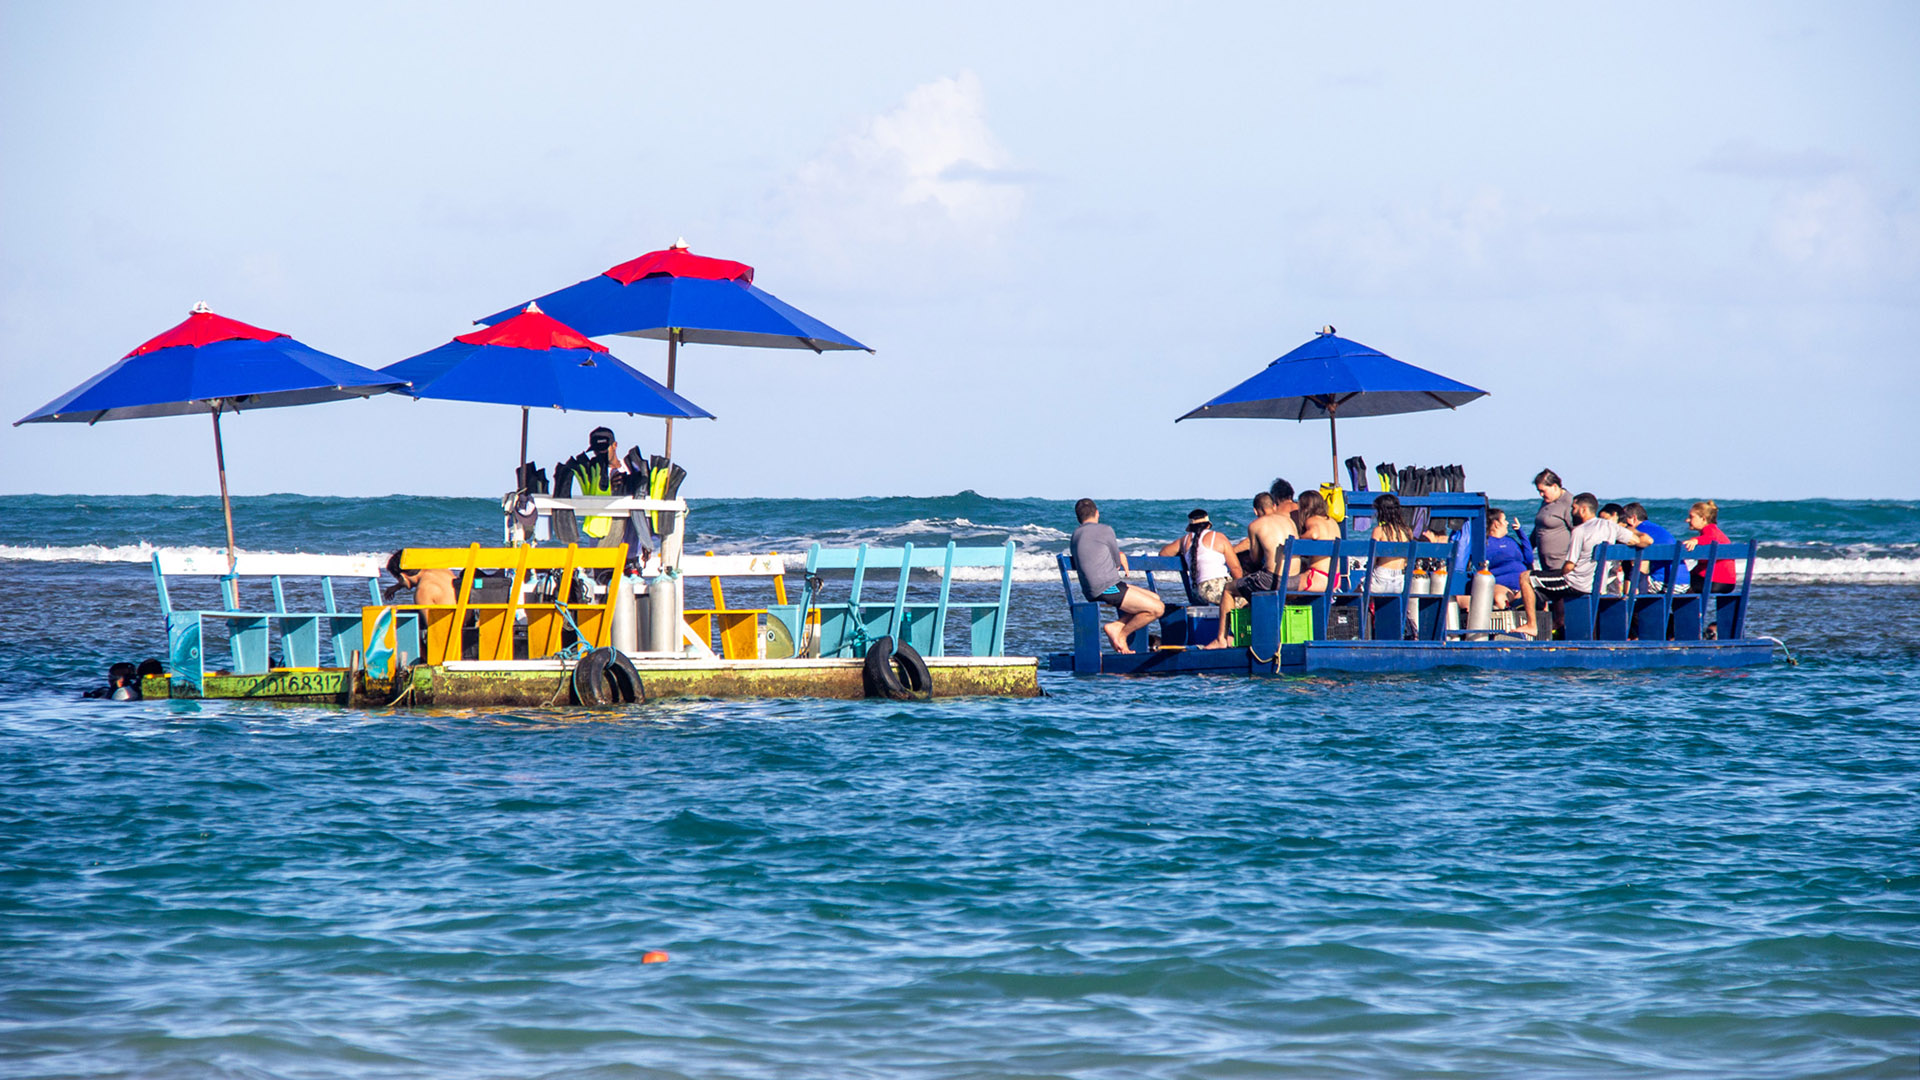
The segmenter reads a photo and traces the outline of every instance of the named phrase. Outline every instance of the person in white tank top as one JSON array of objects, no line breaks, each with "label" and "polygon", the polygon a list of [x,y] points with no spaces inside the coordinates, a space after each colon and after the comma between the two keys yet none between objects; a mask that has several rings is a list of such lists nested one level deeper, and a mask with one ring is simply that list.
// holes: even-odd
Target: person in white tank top
[{"label": "person in white tank top", "polygon": [[1208,649],[1228,647],[1232,643],[1227,614],[1247,602],[1230,589],[1231,583],[1243,574],[1229,539],[1211,528],[1208,512],[1198,508],[1190,513],[1187,532],[1161,550],[1163,556],[1180,556],[1185,563],[1196,594],[1206,603],[1219,605],[1218,631],[1214,640],[1199,647]]}]

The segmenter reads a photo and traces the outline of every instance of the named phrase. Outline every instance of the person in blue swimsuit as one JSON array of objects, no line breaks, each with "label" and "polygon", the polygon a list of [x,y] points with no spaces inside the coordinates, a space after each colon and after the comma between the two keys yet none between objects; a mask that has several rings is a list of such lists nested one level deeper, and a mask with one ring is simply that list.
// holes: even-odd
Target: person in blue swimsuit
[{"label": "person in blue swimsuit", "polygon": [[1494,508],[1488,511],[1488,537],[1485,548],[1485,556],[1495,580],[1495,609],[1504,609],[1509,606],[1513,597],[1522,589],[1526,572],[1532,567],[1533,553],[1524,535],[1513,533],[1508,515],[1502,509]]}]

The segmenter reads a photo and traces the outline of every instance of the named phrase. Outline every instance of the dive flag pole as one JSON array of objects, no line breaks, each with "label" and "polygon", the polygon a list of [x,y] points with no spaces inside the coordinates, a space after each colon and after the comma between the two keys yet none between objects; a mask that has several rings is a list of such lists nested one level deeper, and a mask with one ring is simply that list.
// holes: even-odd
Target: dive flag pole
[{"label": "dive flag pole", "polygon": [[220,411],[222,403],[218,398],[213,401],[212,419],[216,449],[216,458],[219,477],[219,483],[226,534],[229,574],[233,573],[237,562],[236,550],[230,500],[224,463],[224,452],[220,424]]}]

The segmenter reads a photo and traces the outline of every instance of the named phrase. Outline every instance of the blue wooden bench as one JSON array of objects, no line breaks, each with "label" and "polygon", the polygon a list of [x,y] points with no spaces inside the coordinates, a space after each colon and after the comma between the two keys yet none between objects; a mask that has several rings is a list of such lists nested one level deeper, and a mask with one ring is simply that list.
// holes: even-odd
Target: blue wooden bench
[{"label": "blue wooden bench", "polygon": [[[998,547],[961,547],[954,543],[931,547],[879,547],[863,544],[853,548],[826,548],[816,543],[809,549],[805,566],[810,582],[826,571],[851,571],[849,595],[844,601],[824,602],[810,585],[803,590],[800,604],[768,606],[768,616],[780,619],[796,641],[801,641],[808,609],[817,611],[816,654],[821,657],[860,655],[868,644],[885,635],[911,645],[924,656],[946,656],[944,638],[949,611],[961,609],[969,615],[971,656],[1003,656],[1015,547],[1011,540]],[[987,568],[1000,570],[1000,588],[995,602],[954,601],[951,594],[956,569]],[[915,570],[939,572],[940,582],[937,601],[909,601],[910,574]],[[869,571],[895,571],[898,575],[890,599],[875,602],[862,598]]]},{"label": "blue wooden bench", "polygon": [[[1458,544],[1423,541],[1385,542],[1372,539],[1327,541],[1290,538],[1281,552],[1282,565],[1291,567],[1293,558],[1309,559],[1330,558],[1330,567],[1340,572],[1325,592],[1289,592],[1288,604],[1306,604],[1312,609],[1315,640],[1325,640],[1334,608],[1349,605],[1358,609],[1359,639],[1404,640],[1411,625],[1418,640],[1438,641],[1446,639],[1444,606],[1464,591],[1466,579],[1452,570],[1459,564]],[[1401,591],[1388,595],[1376,595],[1372,588],[1371,567],[1378,558],[1407,558]],[[1414,560],[1429,559],[1448,569],[1433,579],[1438,586],[1432,594],[1412,593]]]},{"label": "blue wooden bench", "polygon": [[[1678,544],[1634,548],[1627,545],[1602,545],[1595,549],[1595,593],[1567,600],[1564,613],[1567,640],[1699,641],[1706,637],[1709,626],[1720,641],[1744,638],[1756,542],[1743,543],[1701,545],[1690,551]],[[1649,589],[1650,575],[1641,573],[1641,564],[1677,560],[1707,562],[1707,591],[1676,593]],[[1727,593],[1711,593],[1711,568],[1716,561],[1744,562],[1738,590]],[[1624,589],[1617,593],[1606,590],[1610,565],[1624,569]],[[1682,584],[1688,578],[1683,568],[1677,567],[1673,577]]]},{"label": "blue wooden bench", "polygon": [[[1192,643],[1211,640],[1218,634],[1215,618],[1200,618],[1192,614],[1190,608],[1201,606],[1192,590],[1184,560],[1176,556],[1128,555],[1129,573],[1144,573],[1145,588],[1158,594],[1160,590],[1158,575],[1169,576],[1178,582],[1188,603],[1184,604],[1161,597],[1167,611],[1156,622],[1162,646],[1184,647]],[[1056,556],[1073,626],[1076,653],[1090,652],[1091,665],[1080,670],[1099,670],[1099,656],[1106,638],[1101,626],[1112,618],[1101,611],[1103,605],[1084,599],[1079,588],[1076,565],[1070,552]],[[1136,653],[1149,651],[1151,629],[1143,626],[1127,643]]]},{"label": "blue wooden bench", "polygon": [[[380,604],[381,561],[370,557],[310,555],[239,555],[231,573],[224,554],[200,555],[156,551],[152,563],[167,634],[167,661],[170,674],[204,690],[207,625],[219,624],[226,633],[233,675],[261,675],[277,669],[270,654],[273,631],[279,629],[281,653],[278,669],[315,669],[321,667],[323,637],[328,644],[333,667],[347,667],[353,654],[362,649],[363,606]],[[169,578],[217,578],[222,608],[203,610],[179,610],[173,606],[169,591]],[[319,579],[322,609],[295,610],[288,605],[286,579]],[[273,606],[249,608],[242,604],[240,583],[246,578],[267,580]]]}]

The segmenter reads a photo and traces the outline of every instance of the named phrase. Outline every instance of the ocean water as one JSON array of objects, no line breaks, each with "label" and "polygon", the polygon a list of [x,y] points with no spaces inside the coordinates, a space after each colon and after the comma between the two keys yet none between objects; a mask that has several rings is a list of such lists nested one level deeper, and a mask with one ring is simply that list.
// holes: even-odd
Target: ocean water
[{"label": "ocean water", "polygon": [[[592,716],[556,711],[359,711],[252,704],[80,701],[108,662],[161,652],[150,552],[212,545],[221,534],[216,499],[2,497],[0,628],[0,1075],[12,1077],[1915,1077],[1920,1063],[1920,504],[1832,501],[1725,504],[1724,528],[1762,541],[1752,628],[1782,638],[1800,663],[1726,672],[1489,674],[1454,671],[1391,678],[1085,679],[1044,674],[1045,699],[931,702],[663,702]],[[1066,502],[959,495],[934,498],[697,502],[693,550],[800,552],[811,541],[1018,543],[1009,652],[1044,655],[1069,639],[1053,555],[1073,524]],[[483,500],[272,498],[240,499],[235,521],[247,549],[355,553],[496,538],[498,509]],[[1172,534],[1192,504],[1241,521],[1232,501],[1110,503],[1104,513],[1134,550]],[[1652,502],[1656,520],[1677,522],[1680,504]]]}]

